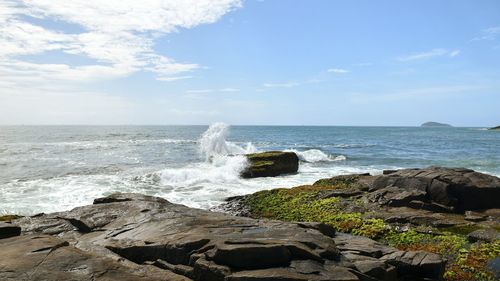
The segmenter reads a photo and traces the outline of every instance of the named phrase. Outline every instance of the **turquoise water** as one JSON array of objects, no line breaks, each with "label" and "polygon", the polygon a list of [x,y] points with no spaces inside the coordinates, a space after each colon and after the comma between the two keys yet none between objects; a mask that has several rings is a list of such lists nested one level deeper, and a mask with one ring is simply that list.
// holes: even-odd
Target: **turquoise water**
[{"label": "turquoise water", "polygon": [[[208,208],[215,206],[225,197],[277,187],[290,187],[300,184],[312,183],[317,179],[340,174],[366,172],[379,173],[384,169],[437,165],[466,167],[494,175],[500,175],[500,132],[474,128],[368,127],[328,127],[234,126],[229,128],[223,124],[216,124],[202,137],[208,126],[14,126],[0,127],[0,213],[14,213],[29,214],[64,210],[90,203],[93,198],[117,191],[126,192],[139,192],[163,197],[175,202],[195,207]],[[249,152],[266,150],[293,150],[299,154],[301,161],[299,173],[295,175],[247,180],[238,177],[245,164],[244,158],[236,155]]]}]

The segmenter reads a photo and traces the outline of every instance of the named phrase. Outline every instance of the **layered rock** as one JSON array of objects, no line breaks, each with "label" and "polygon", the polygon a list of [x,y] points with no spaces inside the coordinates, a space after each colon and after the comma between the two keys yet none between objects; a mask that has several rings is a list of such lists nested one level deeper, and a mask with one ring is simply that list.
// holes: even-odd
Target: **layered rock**
[{"label": "layered rock", "polygon": [[410,169],[395,171],[386,171],[385,175],[374,178],[372,188],[378,190],[394,187],[402,191],[416,192],[422,195],[424,198],[407,198],[411,201],[426,201],[443,205],[449,207],[452,211],[462,212],[466,210],[473,210],[495,208],[500,208],[500,178],[480,173],[469,169],[457,168],[432,167],[425,169]]},{"label": "layered rock", "polygon": [[164,199],[136,194],[115,194],[96,200],[93,205],[76,208],[70,211],[22,218],[12,222],[23,230],[20,236],[1,239],[0,280],[19,280],[21,275],[26,280],[229,280],[237,281],[252,280],[419,280],[440,280],[444,261],[439,256],[418,252],[402,252],[369,239],[336,233],[330,226],[319,223],[293,223],[245,218],[190,208],[170,203]]},{"label": "layered rock", "polygon": [[261,153],[247,154],[246,156],[248,160],[248,165],[241,175],[244,178],[267,177],[278,176],[284,174],[290,174],[298,172],[299,163],[299,159],[297,155],[293,152],[270,151]]}]

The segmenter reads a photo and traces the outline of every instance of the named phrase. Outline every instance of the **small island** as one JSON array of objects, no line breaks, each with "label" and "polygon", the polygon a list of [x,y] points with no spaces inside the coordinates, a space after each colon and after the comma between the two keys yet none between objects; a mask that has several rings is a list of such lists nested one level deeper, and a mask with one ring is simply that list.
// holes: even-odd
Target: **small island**
[{"label": "small island", "polygon": [[495,126],[497,127],[492,127],[487,130],[495,130],[500,131],[500,126]]},{"label": "small island", "polygon": [[421,127],[452,127],[451,125],[443,123],[433,122],[426,122],[422,124]]}]

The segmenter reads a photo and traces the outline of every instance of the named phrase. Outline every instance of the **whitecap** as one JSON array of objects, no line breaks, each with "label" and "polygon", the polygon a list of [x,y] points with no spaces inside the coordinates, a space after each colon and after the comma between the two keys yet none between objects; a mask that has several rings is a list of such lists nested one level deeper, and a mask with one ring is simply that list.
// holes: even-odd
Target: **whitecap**
[{"label": "whitecap", "polygon": [[329,155],[322,151],[318,149],[311,149],[303,151],[300,151],[292,149],[293,150],[286,150],[296,153],[300,160],[304,162],[313,163],[321,162],[342,161],[346,160],[346,157],[342,155],[335,156]]}]

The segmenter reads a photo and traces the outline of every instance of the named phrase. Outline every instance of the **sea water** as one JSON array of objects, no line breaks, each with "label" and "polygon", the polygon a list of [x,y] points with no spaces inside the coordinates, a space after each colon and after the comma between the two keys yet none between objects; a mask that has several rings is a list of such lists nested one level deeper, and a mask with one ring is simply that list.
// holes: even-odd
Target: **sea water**
[{"label": "sea water", "polygon": [[[310,184],[319,179],[342,174],[365,173],[380,174],[382,170],[435,165],[470,168],[494,175],[500,175],[500,132],[474,128],[369,127],[266,126],[229,126],[221,122],[207,126],[0,126],[0,213],[31,214],[66,210],[91,203],[94,198],[117,192],[134,192],[163,197],[173,202],[195,207],[208,209],[221,203],[226,197],[279,187],[291,187],[303,184]],[[238,176],[247,163],[242,154],[270,150],[286,150],[296,152],[301,160],[298,174],[269,178],[243,179]]]}]

